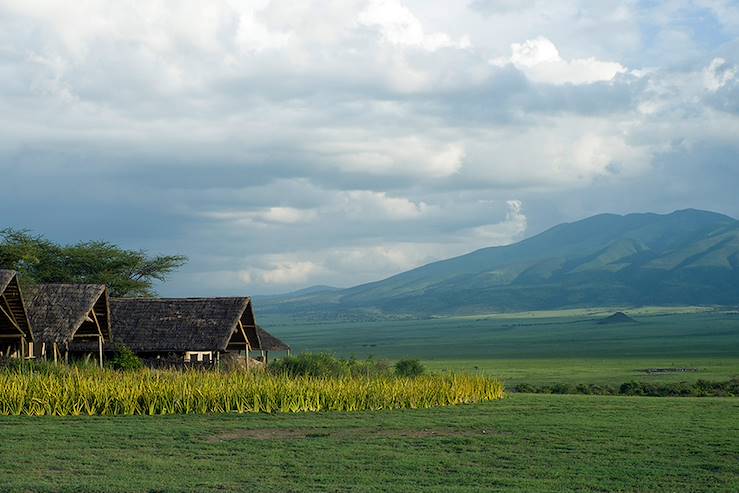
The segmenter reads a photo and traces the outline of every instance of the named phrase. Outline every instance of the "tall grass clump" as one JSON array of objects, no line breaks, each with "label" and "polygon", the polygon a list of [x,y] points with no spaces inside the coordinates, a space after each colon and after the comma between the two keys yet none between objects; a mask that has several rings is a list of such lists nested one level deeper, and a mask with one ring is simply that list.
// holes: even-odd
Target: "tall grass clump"
[{"label": "tall grass clump", "polygon": [[425,375],[415,378],[350,376],[328,377],[292,376],[259,372],[215,372],[155,370],[146,369],[124,372],[107,369],[70,368],[63,371],[10,370],[0,371],[0,415],[60,416],[79,415],[154,415],[224,413],[282,413],[332,411],[352,411],[434,407],[483,402],[503,398],[504,388],[499,381],[479,375]]}]

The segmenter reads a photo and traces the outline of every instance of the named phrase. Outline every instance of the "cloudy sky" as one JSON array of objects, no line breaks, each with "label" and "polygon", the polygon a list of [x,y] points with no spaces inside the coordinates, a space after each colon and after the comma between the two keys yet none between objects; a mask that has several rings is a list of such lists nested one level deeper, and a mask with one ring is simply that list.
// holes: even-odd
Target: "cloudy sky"
[{"label": "cloudy sky", "polygon": [[658,1],[417,0],[101,1],[0,0],[0,226],[32,229],[62,243],[101,238],[155,253],[185,253],[191,262],[159,292],[175,296],[282,292],[315,284],[346,286],[377,279],[434,260],[525,238],[555,224],[603,212],[669,211],[693,206],[739,216],[739,3],[730,0]]}]

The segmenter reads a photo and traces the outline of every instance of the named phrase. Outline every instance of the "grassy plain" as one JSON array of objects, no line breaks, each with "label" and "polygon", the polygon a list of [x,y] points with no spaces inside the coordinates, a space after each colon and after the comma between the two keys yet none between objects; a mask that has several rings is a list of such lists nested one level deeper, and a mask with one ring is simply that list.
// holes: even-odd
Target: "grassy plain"
[{"label": "grassy plain", "polygon": [[[507,383],[601,383],[618,384],[635,379],[645,381],[693,381],[697,379],[725,380],[739,375],[739,316],[736,311],[709,310],[695,307],[673,308],[648,307],[627,311],[639,323],[603,325],[596,323],[617,308],[567,310],[558,312],[534,312],[437,319],[339,323],[276,323],[268,329],[288,341],[299,351],[329,352],[345,356],[390,358],[413,357],[422,359],[428,367],[438,371],[449,370],[480,371],[500,377]],[[649,368],[693,368],[699,371],[651,374],[640,371]]]},{"label": "grassy plain", "polygon": [[[501,490],[512,491],[739,491],[739,398],[662,398],[613,396],[512,394],[506,399],[485,404],[432,409],[345,413],[329,413],[131,417],[0,417],[0,490],[14,492],[145,491],[422,491],[456,492]],[[326,351],[343,356],[416,357],[437,372],[456,370],[483,372],[502,377],[508,383],[620,383],[635,379],[644,381],[723,380],[739,375],[739,316],[726,312],[686,309],[673,313],[653,308],[636,314],[637,325],[598,325],[593,321],[609,313],[584,311],[502,315],[468,318],[340,324],[263,324],[299,351]],[[696,367],[698,372],[649,375],[638,370],[657,367]]]},{"label": "grassy plain", "polygon": [[3,491],[374,491],[487,491],[501,489],[516,491],[735,491],[739,488],[739,420],[739,399],[532,395],[516,394],[502,401],[479,405],[428,410],[284,415],[245,415],[146,417],[40,418],[17,417],[0,418],[0,474]]}]

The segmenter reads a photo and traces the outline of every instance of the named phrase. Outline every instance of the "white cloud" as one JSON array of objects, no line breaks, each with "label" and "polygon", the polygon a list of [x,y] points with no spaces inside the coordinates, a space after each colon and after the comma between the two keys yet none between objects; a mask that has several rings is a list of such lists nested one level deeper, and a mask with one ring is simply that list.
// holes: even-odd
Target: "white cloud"
[{"label": "white cloud", "polygon": [[442,48],[469,48],[471,44],[469,37],[465,36],[457,40],[453,40],[447,33],[439,32],[426,33],[421,22],[413,13],[398,0],[370,0],[369,4],[366,9],[359,13],[357,21],[360,25],[378,28],[384,41],[392,45],[408,46],[421,48],[428,51],[435,51]]},{"label": "white cloud", "polygon": [[240,273],[242,282],[246,284],[253,283],[256,278],[264,285],[299,285],[308,282],[314,274],[320,270],[320,267],[311,261],[297,261],[288,260],[283,255],[281,260],[273,260],[270,265],[262,269],[256,269],[248,271],[244,271]]},{"label": "white cloud", "polygon": [[508,244],[515,240],[522,238],[527,229],[528,221],[526,216],[523,211],[523,203],[519,200],[510,200],[506,201],[507,209],[505,221],[500,223],[480,225],[471,229],[470,231],[473,237],[477,238],[481,246],[495,246]]},{"label": "white cloud", "polygon": [[253,10],[245,10],[240,13],[238,19],[238,27],[236,35],[236,40],[243,52],[260,52],[266,50],[284,48],[295,34],[289,31],[280,31],[270,29],[263,24],[257,21]]},{"label": "white cloud", "polygon": [[267,223],[290,224],[305,223],[315,220],[318,216],[317,212],[313,210],[306,210],[289,207],[281,207],[270,207],[255,211],[216,211],[200,213],[199,216],[217,220],[234,222],[238,224],[251,224],[256,222]]},{"label": "white cloud", "polygon": [[542,36],[519,43],[512,43],[511,48],[511,58],[495,59],[490,62],[497,66],[511,64],[524,73],[530,79],[536,82],[552,84],[588,84],[596,82],[613,80],[616,75],[626,72],[627,68],[617,62],[603,61],[592,58],[566,60],[561,57],[558,48],[548,39]]},{"label": "white cloud", "polygon": [[703,72],[704,85],[707,90],[712,92],[716,92],[732,80],[734,80],[737,73],[737,67],[729,64],[725,59],[719,57],[713,59]]},{"label": "white cloud", "polygon": [[465,157],[465,149],[461,143],[441,143],[429,136],[414,135],[393,137],[365,135],[356,135],[340,132],[330,136],[334,139],[320,142],[310,145],[311,149],[319,154],[334,166],[347,171],[367,173],[372,175],[409,176],[422,180],[445,178],[459,173],[463,166]]},{"label": "white cloud", "polygon": [[389,196],[384,192],[362,191],[339,192],[337,206],[340,212],[353,219],[360,221],[379,218],[399,221],[416,219],[428,211],[429,206],[423,202],[414,202],[406,198]]}]

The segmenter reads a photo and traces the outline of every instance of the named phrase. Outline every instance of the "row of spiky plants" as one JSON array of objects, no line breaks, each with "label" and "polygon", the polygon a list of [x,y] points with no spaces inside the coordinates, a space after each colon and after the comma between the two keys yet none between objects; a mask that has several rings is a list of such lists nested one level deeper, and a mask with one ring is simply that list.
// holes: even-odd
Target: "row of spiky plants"
[{"label": "row of spiky plants", "polygon": [[243,372],[157,371],[146,369],[128,372],[72,368],[67,371],[53,372],[0,372],[0,415],[62,416],[73,415],[149,415],[223,413],[350,411],[433,407],[475,403],[503,398],[504,390],[500,381],[479,375],[428,375],[415,378],[379,377],[342,377],[318,378]]}]

